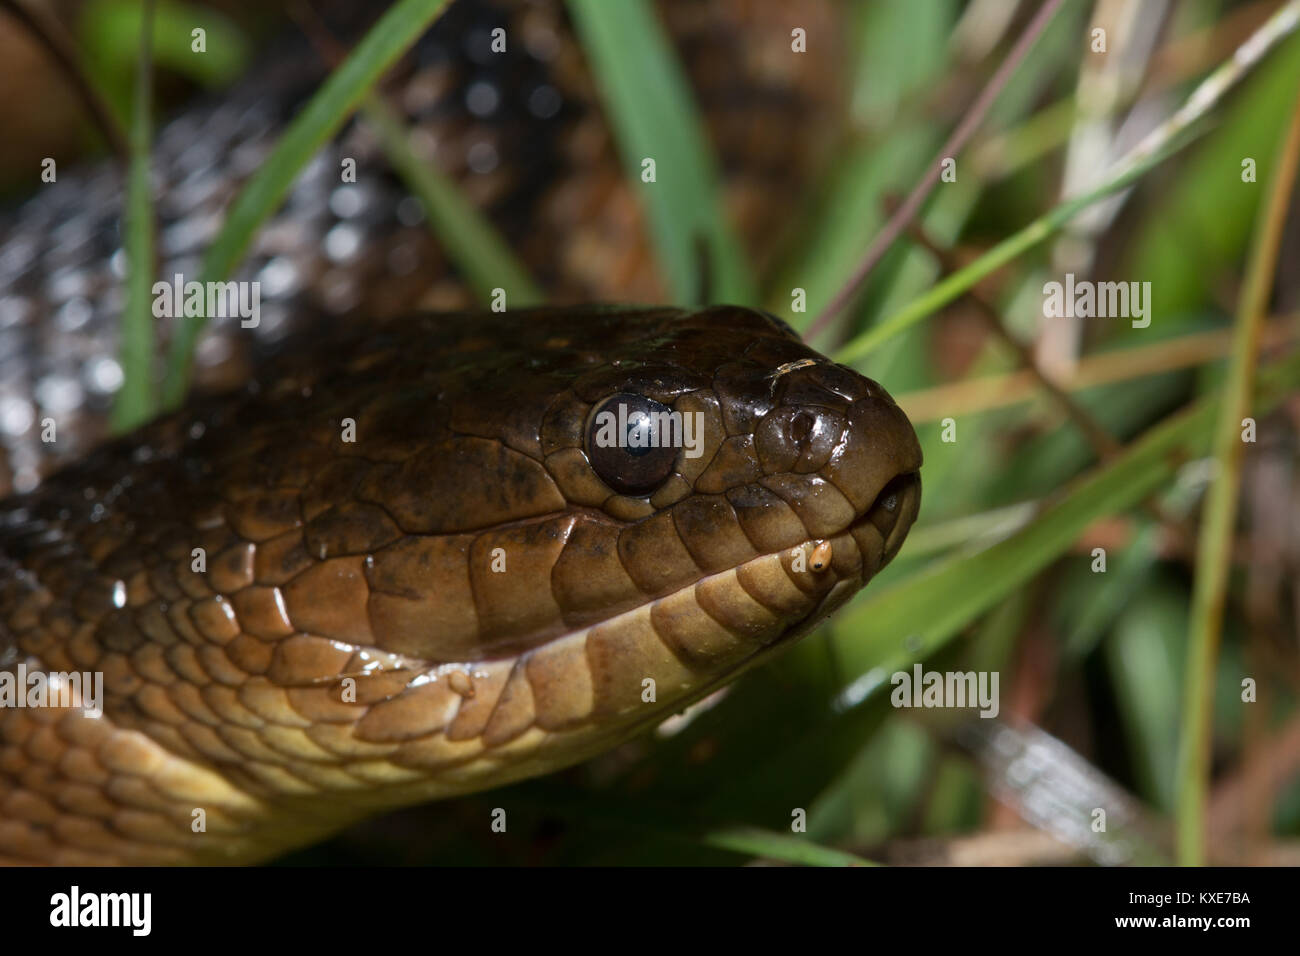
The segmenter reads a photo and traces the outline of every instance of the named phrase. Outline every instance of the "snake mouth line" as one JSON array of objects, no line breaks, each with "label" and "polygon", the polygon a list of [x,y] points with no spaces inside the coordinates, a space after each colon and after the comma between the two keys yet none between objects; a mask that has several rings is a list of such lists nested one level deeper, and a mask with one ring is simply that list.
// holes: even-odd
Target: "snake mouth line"
[{"label": "snake mouth line", "polygon": [[[761,655],[765,650],[791,643],[806,632],[812,624],[828,615],[887,566],[898,553],[920,509],[921,483],[919,471],[900,473],[886,483],[867,510],[841,531],[828,537],[810,537],[787,547],[760,553],[734,568],[703,575],[672,592],[647,602],[651,604],[697,588],[709,580],[735,574],[743,567],[801,550],[809,563],[807,573],[827,579],[826,589],[804,614],[788,622],[782,633],[757,653]],[[857,549],[860,562],[855,572],[833,566],[834,539],[849,535]],[[819,547],[826,547],[825,568],[816,568],[812,562]],[[604,623],[638,609],[632,608],[606,619]]]},{"label": "snake mouth line", "polygon": [[[774,651],[793,645],[864,586],[896,556],[919,511],[921,487],[920,472],[906,472],[890,480],[877,496],[871,507],[847,527],[844,532],[853,535],[861,556],[860,579],[855,583],[849,578],[842,578],[831,585],[802,617],[791,622],[777,639],[752,653],[692,692],[692,699],[699,699],[729,682]],[[869,557],[874,551],[867,546],[874,543],[881,557],[870,566]],[[797,547],[814,548],[825,539],[810,539]]]},{"label": "snake mouth line", "polygon": [[[731,679],[774,648],[791,645],[863,587],[896,556],[919,512],[921,491],[920,471],[900,473],[886,483],[869,508],[840,533],[852,536],[859,552],[861,563],[856,575],[838,573],[830,567],[820,572],[837,578],[802,616],[789,622],[784,631],[773,641],[738,663],[708,685],[715,686]],[[836,536],[830,538],[810,538],[792,548],[761,555],[755,560],[802,548],[810,553]]]}]

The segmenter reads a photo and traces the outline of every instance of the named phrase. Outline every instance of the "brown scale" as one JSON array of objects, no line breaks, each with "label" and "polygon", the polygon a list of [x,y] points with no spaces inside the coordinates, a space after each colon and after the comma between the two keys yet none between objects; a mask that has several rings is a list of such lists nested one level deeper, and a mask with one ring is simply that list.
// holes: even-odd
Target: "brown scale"
[{"label": "brown scale", "polygon": [[[381,322],[369,330],[334,322],[261,368],[254,385],[206,400],[99,450],[0,508],[0,669],[103,673],[102,716],[84,717],[82,706],[0,709],[0,858],[31,862],[236,862],[260,859],[315,839],[375,810],[486,788],[574,763],[675,712],[805,632],[871,578],[897,551],[919,508],[920,445],[904,415],[878,385],[811,352],[778,320],[740,308],[630,310],[565,308],[506,314],[420,315]],[[591,411],[612,396],[629,395],[704,414],[705,454],[693,460],[679,447],[656,481],[632,494],[611,487],[637,456],[629,450],[592,461]],[[190,827],[202,809],[207,830]]]}]

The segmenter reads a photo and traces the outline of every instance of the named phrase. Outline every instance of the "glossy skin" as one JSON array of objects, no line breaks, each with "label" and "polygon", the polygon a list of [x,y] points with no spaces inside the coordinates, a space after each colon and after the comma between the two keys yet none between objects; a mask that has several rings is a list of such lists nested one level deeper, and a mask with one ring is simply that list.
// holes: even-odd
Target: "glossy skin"
[{"label": "glossy skin", "polygon": [[[810,351],[778,320],[747,310],[723,307],[699,311],[590,309],[403,318],[371,331],[322,334],[261,371],[257,386],[201,404],[100,451],[0,512],[0,668],[104,673],[103,717],[86,718],[79,707],[0,710],[0,859],[55,863],[251,862],[318,838],[370,812],[540,774],[582,759],[665,717],[774,652],[841,604],[895,554],[919,507],[920,446],[904,415],[878,385]],[[677,453],[672,474],[648,495],[618,495],[588,463],[591,409],[619,392],[641,395],[701,417],[702,454]]]}]

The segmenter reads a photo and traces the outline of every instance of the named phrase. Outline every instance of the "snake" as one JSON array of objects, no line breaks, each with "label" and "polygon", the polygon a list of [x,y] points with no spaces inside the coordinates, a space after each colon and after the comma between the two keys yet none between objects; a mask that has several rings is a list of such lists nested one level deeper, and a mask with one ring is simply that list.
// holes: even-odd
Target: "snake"
[{"label": "snake", "polygon": [[[848,600],[897,554],[920,509],[921,446],[908,419],[881,385],[813,350],[781,319],[751,308],[571,304],[498,312],[379,308],[362,298],[325,316],[299,297],[286,300],[287,327],[249,355],[236,380],[198,389],[184,407],[117,439],[75,430],[56,467],[19,482],[0,504],[0,863],[73,865],[247,864],[268,860],[386,810],[500,786],[577,763],[634,736],[780,653]],[[64,315],[70,308],[27,293],[23,313]],[[453,18],[431,31],[444,42],[466,26]],[[41,271],[29,249],[22,276]],[[237,325],[210,334],[237,341]]]}]

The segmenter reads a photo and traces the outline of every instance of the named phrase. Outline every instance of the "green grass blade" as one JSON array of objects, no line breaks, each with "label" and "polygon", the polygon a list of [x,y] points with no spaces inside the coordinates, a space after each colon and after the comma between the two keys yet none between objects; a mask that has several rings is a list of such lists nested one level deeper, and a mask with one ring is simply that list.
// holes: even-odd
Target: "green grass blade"
[{"label": "green grass blade", "polygon": [[[1133,506],[1173,478],[1179,454],[1203,446],[1221,397],[1217,393],[1155,427],[1106,466],[1094,470],[1029,525],[986,549],[945,559],[842,612],[832,625],[842,663],[849,674],[867,674],[874,670],[882,685],[896,668],[933,653],[967,625],[1065,552],[1092,521]],[[1275,404],[1300,376],[1300,355],[1294,355],[1272,366],[1261,378],[1255,398],[1262,409]]]},{"label": "green grass blade", "polygon": [[1297,98],[1287,135],[1280,147],[1266,203],[1256,231],[1238,309],[1224,397],[1214,429],[1214,476],[1209,486],[1197,551],[1183,708],[1183,727],[1179,750],[1178,791],[1176,820],[1178,860],[1182,865],[1197,866],[1205,864],[1206,814],[1210,770],[1215,668],[1225,608],[1245,445],[1242,438],[1243,419],[1249,414],[1262,326],[1269,302],[1300,155],[1300,102]]},{"label": "green grass blade", "polygon": [[[816,224],[772,284],[773,293],[765,307],[788,320],[797,331],[804,332],[814,316],[819,315],[853,271],[867,242],[883,227],[886,217],[881,197],[908,188],[912,171],[926,162],[939,143],[936,133],[916,125],[901,125],[882,142],[854,144],[823,177],[825,194],[817,199],[813,218]],[[807,298],[804,311],[791,312],[791,289],[804,288]],[[945,197],[936,197],[936,205]]]},{"label": "green grass blade", "polygon": [[[235,23],[210,6],[166,0],[159,0],[152,7],[152,61],[157,67],[176,72],[210,88],[235,79],[249,57],[249,44]],[[143,5],[139,0],[91,0],[79,12],[77,20],[78,42],[85,55],[85,68],[94,78],[97,86],[125,124],[129,122],[129,109],[134,73],[134,53],[142,29]],[[203,52],[195,52],[195,30],[203,30]]]},{"label": "green grass blade", "polygon": [[412,149],[405,129],[391,108],[378,97],[372,95],[366,99],[362,108],[365,119],[376,133],[391,164],[423,205],[434,233],[441,238],[444,251],[463,273],[478,297],[487,304],[496,288],[504,289],[509,308],[543,303],[545,297],[526,270],[515,258],[508,245],[479,211],[462,196],[454,184],[438,170],[422,160]]},{"label": "green grass blade", "polygon": [[784,834],[753,827],[734,827],[710,831],[703,836],[702,842],[706,845],[756,857],[812,866],[878,866],[872,861],[848,852],[826,847],[791,834]]},{"label": "green grass blade", "polygon": [[[381,75],[414,43],[446,5],[447,0],[400,0],[392,5],[295,117],[264,164],[245,186],[229,208],[223,228],[204,257],[199,280],[203,282],[224,280],[236,267],[262,223],[280,205],[298,175],[323,144],[342,126]],[[186,393],[193,350],[206,319],[202,317],[187,317],[179,324],[169,355],[163,395],[166,407],[177,406]]]},{"label": "green grass blade", "polygon": [[959,297],[984,278],[1050,237],[1086,208],[1132,184],[1186,143],[1185,142],[1149,156],[1088,193],[1062,203],[1003,241],[963,268],[956,271],[905,307],[842,346],[833,356],[836,361],[847,364],[858,360],[883,343]]},{"label": "green grass blade", "polygon": [[[699,242],[707,249],[713,300],[757,305],[756,289],[739,242],[727,224],[719,189],[719,176],[686,80],[650,7],[642,0],[569,0],[568,6],[601,90],[627,173],[645,203],[659,263],[678,303],[695,303],[701,289]],[[642,182],[644,159],[655,161],[656,182]]]},{"label": "green grass blade", "polygon": [[1107,179],[1088,193],[1062,203],[967,266],[952,275],[917,300],[843,346],[834,357],[845,364],[860,358],[884,341],[906,329],[971,288],[975,283],[1053,234],[1085,208],[1131,184],[1190,141],[1190,129],[1271,50],[1300,25],[1300,0],[1289,0],[1198,85],[1182,106],[1138,143],[1108,171]]},{"label": "green grass blade", "polygon": [[120,359],[124,383],[115,398],[111,418],[112,427],[117,433],[129,430],[150,419],[155,411],[152,366],[154,354],[154,339],[151,292],[154,269],[154,223],[150,187],[149,162],[150,158],[153,4],[146,1],[141,16],[135,88],[130,127],[124,241],[127,263],[126,285],[121,333]]},{"label": "green grass blade", "polygon": [[1188,618],[1187,596],[1181,584],[1155,574],[1120,613],[1105,638],[1103,652],[1132,769],[1140,796],[1165,814],[1173,810],[1179,730],[1179,697],[1182,681],[1182,661]]}]

